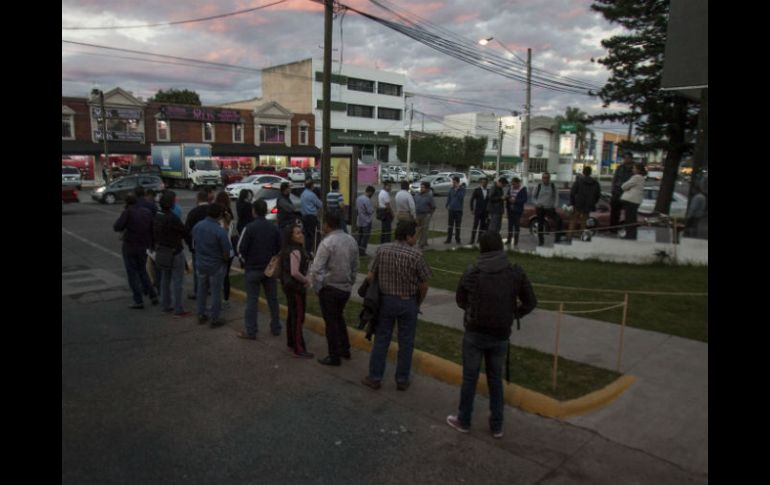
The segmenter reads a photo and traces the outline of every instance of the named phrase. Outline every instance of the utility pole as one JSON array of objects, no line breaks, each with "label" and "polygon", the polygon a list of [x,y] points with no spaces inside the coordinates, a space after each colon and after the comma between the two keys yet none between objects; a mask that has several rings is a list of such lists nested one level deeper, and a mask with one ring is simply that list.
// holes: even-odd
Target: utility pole
[{"label": "utility pole", "polygon": [[529,168],[530,150],[531,115],[531,48],[528,48],[527,53],[527,83],[526,106],[526,124],[524,148],[524,155],[522,176],[525,186],[527,182]]},{"label": "utility pole", "polygon": [[330,124],[331,66],[332,44],[332,28],[333,0],[325,0],[324,35],[324,61],[323,82],[322,95],[323,93],[322,111],[322,149],[321,172],[321,191],[324,210],[327,208],[326,196],[330,189],[331,178],[330,163]]},{"label": "utility pole", "polygon": [[105,164],[107,165],[107,169],[104,172],[107,176],[105,183],[109,183],[111,178],[111,169],[109,161],[109,156],[107,144],[107,114],[105,108],[104,99],[104,95],[103,90],[99,89],[100,97],[100,101],[102,118],[103,122],[102,133],[104,147],[105,159]]},{"label": "utility pole", "polygon": [[413,103],[410,103],[410,118],[408,138],[407,155],[407,168],[406,166],[407,174],[407,181],[411,182],[411,173],[410,169],[411,157],[412,132],[413,110]]},{"label": "utility pole", "polygon": [[499,121],[498,132],[498,147],[497,154],[496,171],[499,178],[500,168],[501,151],[503,135],[502,126],[502,116]]}]

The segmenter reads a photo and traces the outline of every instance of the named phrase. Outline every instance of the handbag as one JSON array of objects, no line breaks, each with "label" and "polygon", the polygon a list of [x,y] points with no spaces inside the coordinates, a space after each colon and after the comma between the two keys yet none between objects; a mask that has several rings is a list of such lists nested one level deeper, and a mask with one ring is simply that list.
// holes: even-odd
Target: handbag
[{"label": "handbag", "polygon": [[274,255],[271,259],[264,271],[264,275],[268,277],[268,278],[272,278],[277,277],[280,272],[280,255]]},{"label": "handbag", "polygon": [[157,266],[161,269],[168,270],[172,269],[173,265],[174,257],[174,248],[170,247],[164,246],[159,245],[156,249],[155,254],[155,262]]}]

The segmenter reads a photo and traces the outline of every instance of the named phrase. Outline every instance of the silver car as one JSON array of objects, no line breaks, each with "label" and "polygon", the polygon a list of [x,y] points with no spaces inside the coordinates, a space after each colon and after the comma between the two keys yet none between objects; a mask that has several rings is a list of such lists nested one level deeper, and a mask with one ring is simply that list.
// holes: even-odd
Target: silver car
[{"label": "silver car", "polygon": [[447,195],[452,186],[452,181],[450,177],[446,175],[433,175],[422,178],[419,182],[412,183],[411,188],[411,192],[418,192],[422,182],[428,182],[434,195]]},{"label": "silver car", "polygon": [[67,166],[62,165],[62,186],[75,186],[77,190],[81,190],[82,184],[81,177],[81,173],[79,169],[75,167]]},{"label": "silver car", "polygon": [[[643,199],[638,209],[638,213],[645,215],[654,212],[655,205],[660,191],[659,186],[645,186],[643,192]],[[688,201],[686,197],[680,193],[674,192],[668,215],[673,218],[685,219]]]}]

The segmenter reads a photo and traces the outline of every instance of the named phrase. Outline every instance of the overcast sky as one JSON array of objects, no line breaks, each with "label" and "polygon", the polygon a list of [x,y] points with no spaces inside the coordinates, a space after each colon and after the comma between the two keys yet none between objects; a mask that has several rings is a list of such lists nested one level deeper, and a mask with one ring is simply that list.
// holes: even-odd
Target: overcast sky
[{"label": "overcast sky", "polygon": [[[189,89],[199,93],[204,106],[245,99],[261,95],[259,69],[312,57],[323,58],[323,6],[308,0],[291,0],[259,10],[212,20],[168,26],[101,30],[68,30],[73,27],[108,27],[181,21],[223,14],[274,3],[279,0],[157,1],[62,0],[62,40],[78,42],[253,68],[257,71],[238,71],[216,67],[204,68],[173,64],[190,62],[91,47],[62,42],[62,95],[85,97],[93,87],[108,90],[118,86],[146,99],[161,89]],[[623,31],[590,10],[591,0],[391,0],[381,2],[411,19],[429,22],[432,26],[447,30],[472,42],[492,35],[523,60],[528,48],[532,49],[532,67],[602,86],[610,74],[599,64],[590,62],[607,54],[599,42]],[[334,59],[347,64],[399,72],[407,75],[406,91],[456,99],[496,107],[501,114],[510,114],[510,110],[524,111],[526,84],[484,70],[448,56],[352,11],[334,19]],[[604,111],[598,98],[534,87],[532,91],[533,116],[563,114],[567,106],[576,106],[592,115]],[[417,97],[413,98],[415,109],[433,116],[472,111],[495,111],[491,109]],[[346,5],[395,21],[396,17],[368,0],[343,0]],[[494,41],[484,47],[505,58],[514,57]],[[606,125],[607,131],[626,132],[622,125]]]}]

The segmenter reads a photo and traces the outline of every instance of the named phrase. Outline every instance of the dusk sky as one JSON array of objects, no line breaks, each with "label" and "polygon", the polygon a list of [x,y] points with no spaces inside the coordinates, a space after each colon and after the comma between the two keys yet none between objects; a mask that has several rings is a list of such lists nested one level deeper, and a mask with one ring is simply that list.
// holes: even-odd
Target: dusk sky
[{"label": "dusk sky", "polygon": [[[161,89],[189,89],[199,93],[204,106],[261,96],[259,69],[312,57],[323,59],[323,5],[307,0],[290,0],[247,13],[210,20],[175,25],[124,29],[70,30],[76,28],[127,26],[183,21],[229,13],[273,3],[280,0],[150,1],[62,0],[62,95],[86,97],[93,87],[108,90],[118,86],[146,99]],[[396,0],[377,2],[412,20],[418,20],[443,37],[462,38],[475,48],[512,60],[513,56],[494,41],[483,47],[477,44],[478,39],[494,36],[521,59],[526,59],[528,47],[532,49],[532,67],[601,87],[610,74],[599,64],[590,62],[607,54],[599,42],[623,31],[590,10],[591,0],[438,0],[416,1]],[[350,10],[334,19],[333,29],[334,59],[346,64],[399,72],[407,76],[405,91],[476,103],[499,109],[470,106],[418,96],[412,99],[416,110],[438,117],[451,113],[479,111],[509,114],[511,110],[524,111],[526,84],[489,72],[445,54]],[[576,106],[590,114],[623,109],[613,105],[605,111],[599,98],[532,87],[532,116],[563,114],[567,106]],[[342,3],[385,19],[403,22],[370,0],[346,0]],[[151,57],[150,53],[245,67],[252,71],[195,65],[186,60]],[[84,46],[66,41],[139,51],[135,53]],[[624,125],[612,124],[600,129],[624,133]]]}]

